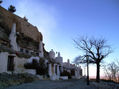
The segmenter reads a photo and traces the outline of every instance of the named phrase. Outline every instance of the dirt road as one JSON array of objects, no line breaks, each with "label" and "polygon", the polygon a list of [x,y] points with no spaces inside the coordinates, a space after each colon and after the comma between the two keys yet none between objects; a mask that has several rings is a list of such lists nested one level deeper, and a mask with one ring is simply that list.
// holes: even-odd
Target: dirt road
[{"label": "dirt road", "polygon": [[86,85],[86,81],[83,79],[79,79],[81,80],[65,80],[67,81],[60,80],[56,81],[46,80],[42,80],[30,83],[24,84],[17,86],[13,86],[6,89],[118,89],[119,88],[115,88],[111,87],[113,88],[109,87],[105,86],[105,88],[103,85],[103,88],[101,86],[100,88],[96,86],[94,86],[96,85],[92,83],[88,86]]}]

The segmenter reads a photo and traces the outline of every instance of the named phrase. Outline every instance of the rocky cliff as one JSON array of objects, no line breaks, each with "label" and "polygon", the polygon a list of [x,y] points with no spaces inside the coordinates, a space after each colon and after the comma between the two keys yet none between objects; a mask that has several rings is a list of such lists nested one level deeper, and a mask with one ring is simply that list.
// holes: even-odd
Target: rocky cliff
[{"label": "rocky cliff", "polygon": [[42,34],[38,31],[37,27],[34,26],[25,20],[25,19],[18,16],[8,11],[0,6],[0,27],[6,31],[6,32],[8,36],[10,32],[12,27],[13,23],[16,23],[17,26],[16,27],[17,32],[18,32],[32,39],[37,42],[41,41],[43,39]]}]

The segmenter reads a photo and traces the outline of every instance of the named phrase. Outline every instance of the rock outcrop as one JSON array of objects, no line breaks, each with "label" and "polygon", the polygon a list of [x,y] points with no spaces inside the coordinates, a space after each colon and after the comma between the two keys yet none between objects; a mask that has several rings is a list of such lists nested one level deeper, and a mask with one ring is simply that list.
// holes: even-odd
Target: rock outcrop
[{"label": "rock outcrop", "polygon": [[0,27],[1,27],[6,30],[8,34],[12,31],[11,30],[13,23],[16,23],[16,28],[17,32],[21,33],[26,36],[32,39],[37,42],[41,42],[39,41],[43,40],[42,34],[39,32],[36,26],[34,26],[27,21],[25,19],[18,16],[8,11],[0,6]]}]

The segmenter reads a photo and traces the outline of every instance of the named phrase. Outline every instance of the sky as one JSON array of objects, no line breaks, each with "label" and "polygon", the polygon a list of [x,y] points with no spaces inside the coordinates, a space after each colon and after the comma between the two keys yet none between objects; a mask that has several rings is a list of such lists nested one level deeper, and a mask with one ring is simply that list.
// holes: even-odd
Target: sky
[{"label": "sky", "polygon": [[[3,0],[2,6],[7,9],[9,5],[13,5],[17,8],[15,14],[21,16],[19,17],[24,17],[28,18],[28,22],[29,22],[35,26],[37,26],[39,30],[43,35],[43,41],[45,44],[45,48],[48,52],[52,49],[56,52],[60,52],[62,57],[63,57],[65,62],[69,58],[71,62],[75,59],[74,58],[82,54],[82,52],[78,49],[76,49],[76,45],[74,44],[73,39],[76,39],[81,37],[84,36],[99,38],[104,38],[107,40],[107,44],[108,44],[112,47],[113,51],[105,60],[106,62],[110,62],[114,60],[115,59],[119,59],[118,55],[119,51],[119,40],[118,42],[119,34],[119,1],[117,0]],[[94,68],[93,69],[93,71],[95,71],[95,67],[91,65],[90,69]],[[92,74],[93,76],[93,73],[89,73]]]}]

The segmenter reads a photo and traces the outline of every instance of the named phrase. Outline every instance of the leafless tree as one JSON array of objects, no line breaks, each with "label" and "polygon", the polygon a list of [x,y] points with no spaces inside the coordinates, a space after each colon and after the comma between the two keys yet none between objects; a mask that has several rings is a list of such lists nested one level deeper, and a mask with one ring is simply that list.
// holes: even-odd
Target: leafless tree
[{"label": "leafless tree", "polygon": [[118,82],[119,82],[119,78],[118,80],[119,76],[119,68],[118,61],[114,61],[114,62],[107,64],[106,64],[103,66],[105,74],[105,76],[108,78],[106,79],[112,80]]},{"label": "leafless tree", "polygon": [[110,70],[111,74],[112,80],[116,80],[116,74],[117,76],[118,69],[117,65],[113,62],[111,64],[110,62],[108,69]]},{"label": "leafless tree", "polygon": [[91,39],[92,38],[88,39],[87,37],[83,37],[83,38],[76,40],[74,40],[75,43],[78,49],[83,51],[85,53],[84,56],[87,52],[88,53],[89,59],[89,60],[97,65],[97,70],[96,81],[99,82],[100,80],[100,64],[103,59],[109,55],[112,51],[111,52],[111,47],[108,45],[106,45],[106,40],[104,39],[93,39],[95,38]]},{"label": "leafless tree", "polygon": [[118,60],[116,61],[118,69],[117,77],[117,81],[119,84],[119,61]]},{"label": "leafless tree", "polygon": [[104,71],[105,77],[106,79],[111,80],[111,74],[108,69],[108,65],[107,64],[103,64],[103,66],[102,66]]}]

